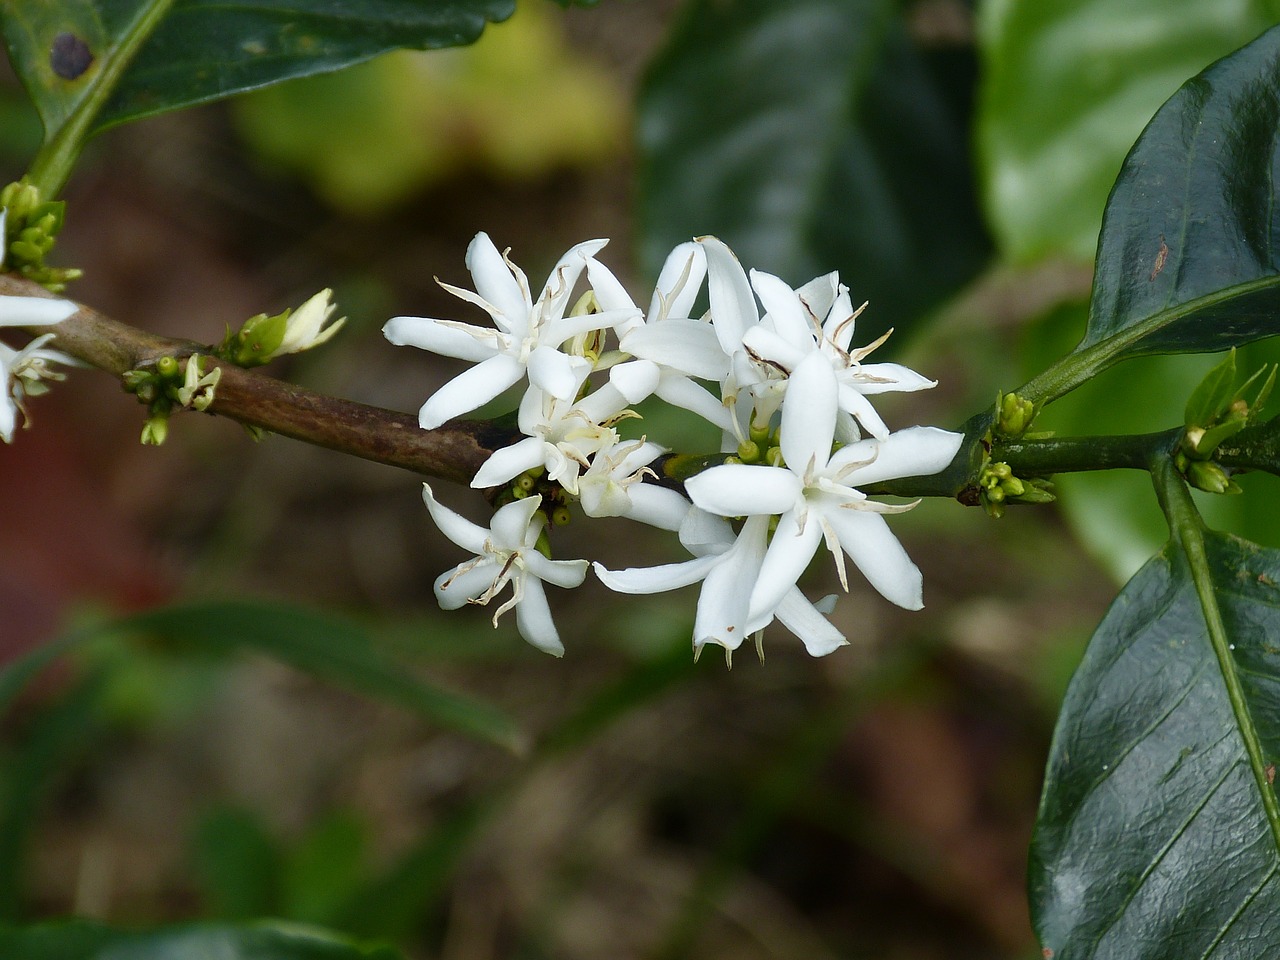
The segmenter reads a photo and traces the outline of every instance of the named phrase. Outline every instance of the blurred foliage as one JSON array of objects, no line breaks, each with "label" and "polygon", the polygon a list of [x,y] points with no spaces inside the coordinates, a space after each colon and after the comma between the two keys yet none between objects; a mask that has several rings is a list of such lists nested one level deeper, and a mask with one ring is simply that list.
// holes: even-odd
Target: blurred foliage
[{"label": "blurred foliage", "polygon": [[979,49],[983,65],[977,124],[977,152],[988,218],[1004,256],[1022,262],[1049,255],[1064,255],[1085,261],[1093,259],[1104,203],[1129,148],[1158,107],[1190,76],[1253,38],[1280,17],[1280,4],[1272,0],[1231,0],[1209,3],[1198,0],[1173,0],[1154,6],[1145,0],[1057,0],[1051,3],[987,0],[979,6]]},{"label": "blurred foliage", "polygon": [[886,0],[807,0],[785,4],[756,0],[731,4],[694,0],[686,5],[672,37],[649,68],[639,105],[641,255],[647,273],[655,275],[670,247],[694,235],[714,234],[730,245],[745,262],[796,283],[837,268],[856,299],[873,303],[859,330],[878,332],[919,315],[971,277],[985,262],[990,246],[978,209],[969,157],[969,122],[976,69],[973,48],[948,42],[926,43],[909,29],[911,8]]},{"label": "blurred foliage", "polygon": [[245,142],[267,162],[300,175],[333,207],[348,214],[377,215],[425,188],[463,170],[485,169],[501,179],[530,180],[562,166],[594,165],[616,154],[625,134],[625,105],[610,76],[586,58],[571,54],[550,6],[526,3],[510,21],[490,28],[484,43],[446,53],[395,53],[345,71],[274,86],[237,100],[233,113]]},{"label": "blurred foliage", "polygon": [[112,929],[105,926],[78,921],[13,930],[0,929],[0,955],[28,960],[109,960],[126,957],[130,960],[174,960],[178,958],[216,957],[220,960],[402,960],[402,954],[387,947],[359,945],[331,934],[264,923],[243,927],[197,924],[140,932]]}]

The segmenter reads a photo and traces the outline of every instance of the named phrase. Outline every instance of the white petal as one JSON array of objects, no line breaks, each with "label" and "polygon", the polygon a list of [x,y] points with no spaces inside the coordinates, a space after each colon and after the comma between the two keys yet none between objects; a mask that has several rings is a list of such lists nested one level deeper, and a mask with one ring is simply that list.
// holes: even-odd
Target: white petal
[{"label": "white petal", "polygon": [[935,387],[938,383],[902,365],[894,363],[879,363],[875,364],[862,364],[857,368],[856,389],[867,396],[888,392],[912,392]]},{"label": "white petal", "polygon": [[713,641],[730,650],[736,649],[746,637],[749,603],[753,586],[757,581],[764,555],[768,524],[767,516],[748,519],[731,549],[718,557],[719,561],[707,575],[699,597],[695,619],[694,642],[697,647]]},{"label": "white petal", "polygon": [[513,551],[522,549],[526,543],[533,516],[541,505],[541,497],[536,495],[506,504],[496,511],[491,519],[490,526],[494,545],[501,550]]},{"label": "white petal", "polygon": [[67,300],[38,297],[0,295],[0,326],[26,326],[56,324],[75,313],[79,308],[77,304]]},{"label": "white petal", "polygon": [[450,419],[472,411],[491,400],[520,380],[525,370],[516,360],[506,355],[497,355],[489,358],[454,378],[439,389],[419,410],[419,424],[425,429],[434,429]]},{"label": "white petal", "polygon": [[854,416],[866,431],[881,441],[889,436],[889,430],[872,405],[858,390],[844,383],[840,383],[838,392],[840,409]]},{"label": "white petal", "polygon": [[775,364],[786,372],[793,372],[809,351],[803,350],[780,335],[762,325],[748,329],[743,339],[743,346],[753,355]]},{"label": "white petal", "polygon": [[719,380],[729,372],[729,359],[723,350],[715,329],[709,324],[696,320],[677,318],[637,327],[621,337],[620,348],[631,355],[658,363],[691,376],[709,380]]},{"label": "white petal", "polygon": [[430,351],[437,354],[474,362],[479,362],[495,355],[500,349],[500,331],[452,321],[402,316],[393,318],[385,324],[382,331],[387,340],[398,346],[407,345]]},{"label": "white petal", "polygon": [[664,320],[671,317],[687,319],[690,315],[706,274],[706,257],[702,246],[694,242],[686,242],[676,246],[668,256],[659,276],[648,314],[651,322]]},{"label": "white petal", "polygon": [[783,457],[788,467],[799,474],[803,473],[812,458],[819,469],[825,467],[830,457],[837,412],[837,382],[829,361],[817,350],[807,356],[793,372],[788,382],[786,397],[782,410],[780,442]]},{"label": "white petal", "polygon": [[577,587],[584,582],[588,565],[587,560],[551,560],[535,549],[531,548],[522,552],[522,559],[529,573],[538,579],[566,589]]},{"label": "white petal", "polygon": [[813,279],[797,289],[796,293],[806,312],[810,329],[816,329],[815,324],[828,317],[837,298],[840,287],[838,273],[832,272]]},{"label": "white petal", "polygon": [[745,331],[758,323],[759,317],[748,278],[736,257],[726,244],[714,237],[703,237],[698,240],[706,252],[711,319],[724,352],[729,356],[739,349]]},{"label": "white petal", "polygon": [[819,611],[816,606],[808,601],[798,588],[794,588],[783,597],[776,610],[777,619],[793,633],[802,640],[809,655],[817,657],[826,656],[840,647],[848,644],[848,640]]},{"label": "white petal", "polygon": [[539,298],[544,319],[563,317],[574,287],[589,259],[601,250],[608,243],[608,239],[597,239],[577,244],[564,254],[553,269]]},{"label": "white petal", "polygon": [[[11,443],[15,431],[18,409],[9,394],[6,392],[0,395],[0,439],[7,443]],[[0,383],[0,387],[7,386],[7,374]]]},{"label": "white petal", "polygon": [[590,373],[590,362],[583,357],[569,356],[552,347],[543,345],[535,348],[529,356],[528,375],[530,382],[560,400],[572,400],[585,376]]},{"label": "white petal", "polygon": [[805,349],[815,342],[814,328],[805,312],[795,291],[777,276],[753,269],[750,274],[752,284],[778,335],[798,349]]},{"label": "white petal", "polygon": [[959,451],[964,439],[964,435],[931,427],[914,427],[890,434],[884,441],[865,440],[841,449],[832,459],[830,466],[834,471],[845,464],[874,459],[865,466],[854,469],[843,475],[843,482],[855,487],[888,479],[935,474],[949,465]]},{"label": "white petal", "polygon": [[695,506],[690,509],[679,530],[679,540],[692,553],[699,555],[710,553],[719,553],[731,546],[736,539],[736,535],[729,523],[722,517],[710,513]]},{"label": "white petal", "polygon": [[555,627],[542,585],[537,579],[526,577],[523,584],[523,595],[516,607],[516,617],[518,630],[525,640],[536,647],[557,657],[563,656],[564,648]]},{"label": "white petal", "polygon": [[482,594],[492,586],[501,569],[494,560],[486,558],[473,565],[469,563],[461,564],[439,576],[434,583],[434,591],[441,608],[447,610],[459,609]]},{"label": "white petal", "polygon": [[602,309],[608,312],[612,310],[634,312],[638,318],[640,311],[621,283],[609,269],[593,258],[587,261],[588,280]]},{"label": "white petal", "polygon": [[619,391],[629,404],[638,403],[650,396],[657,387],[661,373],[659,366],[651,361],[642,359],[619,364],[610,369],[609,376],[610,381]]},{"label": "white petal", "polygon": [[803,491],[801,480],[788,470],[774,467],[739,464],[726,464],[708,469],[685,481],[685,488],[691,499],[698,507],[724,517],[779,514],[790,510],[795,506]]},{"label": "white petal", "polygon": [[430,486],[424,482],[423,487],[424,501],[435,524],[449,540],[473,554],[480,555],[485,553],[484,544],[489,535],[489,530],[474,523],[437,501]]},{"label": "white petal", "polygon": [[838,349],[847,353],[850,347],[856,324],[857,311],[854,310],[847,287],[840,285],[837,296],[827,316],[823,329],[823,336]]},{"label": "white petal", "polygon": [[892,602],[911,611],[922,608],[922,575],[892,532],[882,516],[873,512],[835,508],[827,511],[824,515],[837,534],[844,550],[875,589]]},{"label": "white petal", "polygon": [[773,616],[786,592],[794,587],[812,559],[822,539],[821,524],[817,516],[809,516],[803,530],[799,530],[793,512],[782,515],[764,558],[758,581],[750,599],[750,618]]},{"label": "white petal", "polygon": [[636,483],[629,488],[630,507],[622,514],[630,519],[661,529],[676,531],[680,529],[690,508],[690,503],[676,491],[649,483]]},{"label": "white petal", "polygon": [[470,485],[474,488],[481,489],[502,484],[528,470],[545,464],[548,444],[539,437],[527,437],[514,444],[494,451],[477,472]]},{"label": "white petal", "polygon": [[690,585],[703,580],[719,561],[719,556],[704,556],[680,562],[645,568],[629,568],[617,571],[610,571],[598,563],[592,563],[598,579],[613,591],[628,594],[648,594],[664,592]]},{"label": "white petal", "polygon": [[495,320],[506,331],[522,338],[527,333],[530,307],[526,291],[523,291],[500,252],[486,233],[480,231],[470,243],[466,256],[466,264],[473,277],[476,292],[496,310]]},{"label": "white petal", "polygon": [[728,431],[732,429],[731,413],[716,396],[700,385],[687,378],[675,373],[663,373],[655,392],[657,396],[669,403],[697,414],[722,430]]}]

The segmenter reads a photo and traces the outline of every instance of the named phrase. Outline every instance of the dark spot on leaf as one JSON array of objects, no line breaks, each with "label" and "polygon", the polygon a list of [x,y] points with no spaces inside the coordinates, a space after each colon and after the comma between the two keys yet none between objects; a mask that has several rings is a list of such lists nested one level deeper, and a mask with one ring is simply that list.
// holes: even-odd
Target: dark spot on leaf
[{"label": "dark spot on leaf", "polygon": [[1269,785],[1273,785],[1275,780],[1276,772],[1275,764],[1268,764],[1265,770],[1266,779]]},{"label": "dark spot on leaf", "polygon": [[1164,268],[1169,254],[1169,249],[1163,235],[1161,235],[1159,247],[1152,270],[1148,278],[1149,282],[1153,282]]},{"label": "dark spot on leaf", "polygon": [[1046,947],[1042,951],[1042,955],[1044,958],[1044,960],[1052,960],[1055,952],[1051,949]]},{"label": "dark spot on leaf", "polygon": [[56,75],[67,80],[74,80],[83,75],[94,61],[94,56],[84,40],[70,32],[64,32],[57,35],[54,39],[50,54],[50,65]]}]

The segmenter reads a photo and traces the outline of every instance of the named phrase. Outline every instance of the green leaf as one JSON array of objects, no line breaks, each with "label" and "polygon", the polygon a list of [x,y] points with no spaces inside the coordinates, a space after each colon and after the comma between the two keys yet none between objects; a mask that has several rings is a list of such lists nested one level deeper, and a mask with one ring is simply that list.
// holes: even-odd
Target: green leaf
[{"label": "green leaf", "polygon": [[176,926],[145,932],[120,931],[81,920],[26,928],[0,928],[0,956],[36,960],[176,960],[180,958],[216,958],[220,960],[403,960],[403,955],[390,947],[361,945],[321,931],[264,924],[240,926],[205,924]]},{"label": "green leaf", "polygon": [[112,90],[94,124],[96,129],[293,78],[336,70],[397,48],[437,48],[473,43],[489,21],[503,20],[514,11],[514,0],[367,0],[355,5],[343,0],[249,0],[231,5],[209,0],[78,0],[64,3],[6,3],[0,6],[0,20],[13,64],[37,106],[50,140],[105,82]]},{"label": "green leaf", "polygon": [[1280,26],[1188,81],[1156,114],[1125,161],[1106,208],[1098,250],[1089,319],[1083,339],[1072,354],[1018,391],[1038,403],[1051,401],[1123,358],[1160,353],[1214,352],[1280,333],[1280,242],[1280,210],[1271,197],[1280,164]]},{"label": "green leaf", "polygon": [[695,235],[716,234],[748,264],[799,283],[838,267],[857,302],[868,298],[874,306],[866,321],[882,328],[919,313],[968,278],[985,260],[989,244],[979,218],[969,166],[967,121],[976,68],[970,53],[957,48],[921,50],[912,43],[892,0],[745,0],[731,4],[693,0],[646,79],[639,104],[641,253],[646,269],[654,275],[671,247]]},{"label": "green leaf", "polygon": [[1233,348],[1221,362],[1214,366],[1192,392],[1186,404],[1184,422],[1189,425],[1204,426],[1213,422],[1231,401],[1235,393],[1236,365],[1235,349]]},{"label": "green leaf", "polygon": [[[1031,853],[1030,886],[1033,921],[1047,955],[1059,959],[1167,960],[1172,957],[1271,958],[1280,932],[1280,811],[1271,782],[1280,747],[1280,553],[1229,536],[1200,533],[1169,546],[1145,566],[1122,591],[1095,634],[1067,694],[1054,739]],[[1199,542],[1209,598],[1220,612],[1224,639],[1214,646],[1186,553]]]},{"label": "green leaf", "polygon": [[118,630],[131,633],[149,633],[214,650],[248,648],[283,661],[299,669],[364,694],[411,709],[439,723],[517,751],[525,747],[525,737],[510,716],[482,701],[438,688],[418,678],[374,647],[368,635],[353,623],[326,613],[272,603],[241,601],[208,601],[164,608],[137,615],[116,625]]},{"label": "green leaf", "polygon": [[259,817],[251,812],[230,807],[220,807],[205,813],[197,826],[192,842],[194,864],[204,898],[205,914],[219,919],[242,920],[279,913],[280,854]]},{"label": "green leaf", "polygon": [[1205,4],[1204,0],[1164,0],[1155,6],[1147,0],[989,0],[979,5],[979,41],[983,64],[977,139],[988,216],[1003,254],[1019,262],[1062,253],[1086,262],[1094,256],[1104,203],[1129,148],[1152,114],[1189,76],[1252,39],[1280,18],[1280,6],[1273,0],[1232,0]]}]

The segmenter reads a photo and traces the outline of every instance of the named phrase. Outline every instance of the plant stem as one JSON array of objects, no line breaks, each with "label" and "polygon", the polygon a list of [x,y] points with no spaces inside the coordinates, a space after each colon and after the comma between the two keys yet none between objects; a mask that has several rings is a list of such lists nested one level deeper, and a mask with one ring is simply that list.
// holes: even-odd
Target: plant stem
[{"label": "plant stem", "polygon": [[1255,723],[1243,688],[1222,617],[1205,543],[1205,526],[1185,484],[1169,458],[1158,458],[1151,467],[1156,493],[1166,517],[1173,538],[1185,555],[1203,614],[1210,644],[1213,649],[1271,831],[1274,845],[1280,849],[1280,802],[1269,780],[1266,760]]},{"label": "plant stem", "polygon": [[1167,452],[1177,443],[1183,431],[1182,427],[1160,432],[1135,435],[1048,438],[1039,440],[997,441],[992,445],[991,460],[1008,463],[1019,477],[1046,477],[1059,473],[1114,469],[1135,469],[1148,470],[1154,455]]},{"label": "plant stem", "polygon": [[173,0],[150,0],[111,50],[100,55],[101,68],[82,98],[60,127],[47,138],[35,157],[27,174],[29,181],[39,189],[41,200],[52,200],[61,192],[102,108],[110,98],[125,71],[144,42],[151,35],[172,6]]}]

